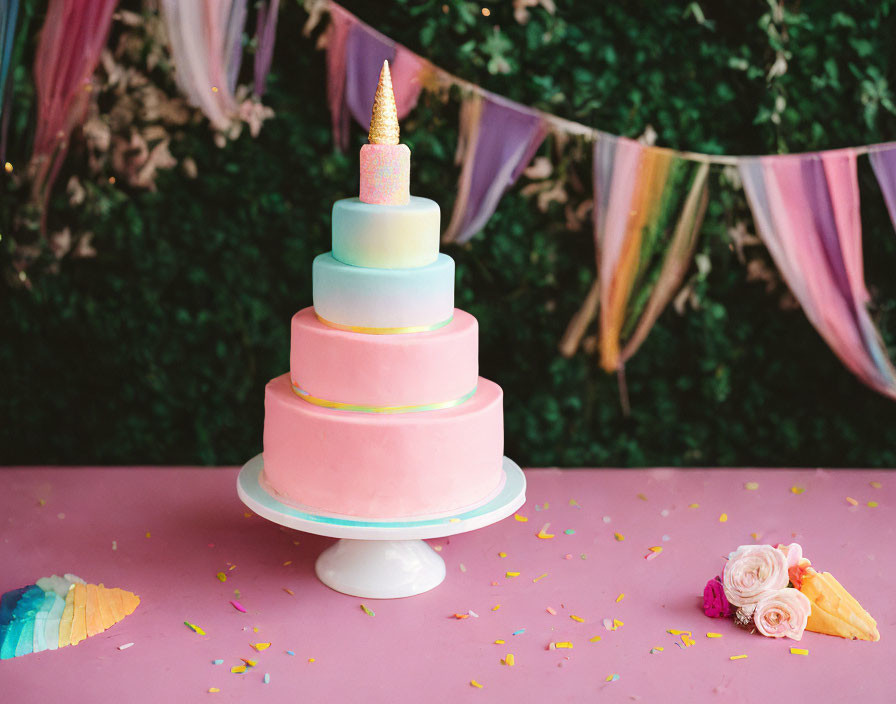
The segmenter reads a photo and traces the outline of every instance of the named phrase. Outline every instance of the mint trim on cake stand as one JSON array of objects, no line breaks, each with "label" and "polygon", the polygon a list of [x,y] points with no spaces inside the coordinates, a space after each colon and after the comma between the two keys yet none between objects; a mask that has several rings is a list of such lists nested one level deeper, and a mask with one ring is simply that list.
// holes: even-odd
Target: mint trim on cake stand
[{"label": "mint trim on cake stand", "polygon": [[511,459],[503,458],[504,481],[498,493],[477,506],[453,515],[423,516],[376,520],[318,512],[311,508],[287,504],[275,497],[264,487],[262,455],[257,455],[244,465],[238,476],[237,487],[240,499],[256,514],[275,523],[301,531],[341,539],[321,554],[316,561],[316,575],[325,585],[339,592],[365,598],[398,598],[416,595],[433,589],[443,581],[446,574],[444,560],[423,540],[468,532],[490,525],[514,513],[525,501],[526,480],[522,471]]}]

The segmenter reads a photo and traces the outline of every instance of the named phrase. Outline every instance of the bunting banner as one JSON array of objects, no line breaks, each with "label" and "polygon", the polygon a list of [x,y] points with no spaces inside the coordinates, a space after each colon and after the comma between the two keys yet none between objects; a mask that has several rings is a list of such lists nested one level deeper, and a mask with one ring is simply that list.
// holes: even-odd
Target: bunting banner
[{"label": "bunting banner", "polygon": [[450,222],[443,236],[443,242],[465,243],[482,228],[495,211],[502,195],[516,180],[529,163],[547,134],[547,130],[538,113],[525,110],[519,105],[490,96],[472,95],[461,106],[457,160],[462,165],[457,194]]},{"label": "bunting banner", "polygon": [[595,240],[597,259],[601,366],[608,371],[620,370],[648,335],[650,329],[680,286],[690,264],[708,201],[707,183],[708,165],[690,163],[679,158],[670,150],[648,147],[629,139],[604,134],[594,145],[594,202]]},{"label": "bunting banner", "polygon": [[271,66],[276,35],[276,31],[279,8],[279,0],[262,0],[258,5],[255,38],[256,45],[253,65],[254,81],[253,91],[256,98],[261,98],[266,91],[266,82]]},{"label": "bunting banner", "polygon": [[88,105],[92,77],[107,39],[116,0],[50,0],[35,57],[34,76],[36,93],[37,115],[33,150],[30,168],[33,174],[32,191],[36,201],[45,206],[51,189],[68,149],[68,141],[72,130],[83,122]]},{"label": "bunting banner", "polygon": [[808,319],[848,369],[874,390],[896,399],[896,373],[888,357],[886,348],[866,308],[869,298],[864,282],[858,183],[856,169],[856,149],[844,149],[814,154],[764,157],[742,160],[739,169],[759,233],[792,293],[800,303]]},{"label": "bunting banner", "polygon": [[874,150],[869,152],[869,158],[876,178],[883,195],[892,223],[896,228],[896,147]]},{"label": "bunting banner", "polygon": [[242,56],[241,38],[246,16],[246,0],[198,0],[191,2],[176,0],[161,0],[161,8],[175,69],[175,79],[179,88],[191,104],[201,109],[216,130],[225,130],[237,113],[238,107],[234,92]]},{"label": "bunting banner", "polygon": [[403,118],[416,106],[422,86],[422,77],[428,62],[361,22],[353,15],[334,3],[330,8],[332,24],[327,47],[328,93],[335,143],[343,151],[348,148],[350,115],[366,132],[369,128],[374,96],[369,86],[376,86],[383,61],[388,59],[399,120]]}]

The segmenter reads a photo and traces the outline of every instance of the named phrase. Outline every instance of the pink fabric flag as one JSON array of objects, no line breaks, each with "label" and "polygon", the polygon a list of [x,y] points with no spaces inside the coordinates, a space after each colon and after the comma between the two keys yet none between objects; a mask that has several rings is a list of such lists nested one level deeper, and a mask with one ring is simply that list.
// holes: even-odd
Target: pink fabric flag
[{"label": "pink fabric flag", "polygon": [[526,168],[547,134],[547,128],[540,114],[523,106],[492,95],[481,96],[474,94],[465,100],[461,110],[458,161],[463,164],[458,186],[458,193],[454,206],[450,223],[443,236],[443,242],[465,243],[483,228],[496,209],[500,198]]},{"label": "pink fabric flag", "polygon": [[404,118],[416,104],[422,87],[421,78],[426,62],[414,53],[381,34],[335,3],[330,3],[330,9],[332,22],[327,46],[328,80],[328,96],[333,124],[334,140],[341,150],[348,148],[350,115],[365,129],[369,129],[374,97],[383,60],[389,61],[399,120]]},{"label": "pink fabric flag", "polygon": [[808,319],[844,364],[865,383],[882,394],[896,399],[896,374],[880,335],[866,309],[869,296],[864,282],[859,199],[855,149],[844,149],[816,154],[766,157],[744,160],[739,168],[758,231],[791,291],[800,303]]},{"label": "pink fabric flag", "polygon": [[241,59],[241,38],[246,16],[246,0],[192,0],[188,3],[177,0],[161,0],[161,7],[175,68],[175,78],[179,88],[193,105],[200,108],[216,129],[225,129],[236,116],[238,108],[234,95],[235,85]]},{"label": "pink fabric flag", "polygon": [[116,0],[50,0],[35,57],[34,75],[36,91],[37,115],[33,152],[30,168],[33,176],[32,186],[34,199],[44,205],[67,152],[70,133],[84,120],[92,87],[91,78],[107,39]]}]

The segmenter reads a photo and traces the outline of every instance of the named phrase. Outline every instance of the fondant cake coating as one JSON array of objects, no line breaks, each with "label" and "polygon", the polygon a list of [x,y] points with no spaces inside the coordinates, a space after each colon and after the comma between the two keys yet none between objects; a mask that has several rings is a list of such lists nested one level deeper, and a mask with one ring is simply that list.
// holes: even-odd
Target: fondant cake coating
[{"label": "fondant cake coating", "polygon": [[447,255],[439,254],[435,262],[427,266],[408,269],[384,269],[350,266],[336,260],[330,252],[315,257],[312,268],[313,306],[322,319],[342,326],[372,328],[428,327],[444,323],[451,318],[454,310],[454,261]]},{"label": "fondant cake coating", "polygon": [[438,204],[428,198],[412,197],[405,205],[379,206],[366,203],[357,198],[339,200],[334,204],[332,214],[332,256],[340,262],[358,267],[368,267],[392,269],[421,267],[435,262],[439,254],[440,224],[440,210]]},{"label": "fondant cake coating", "polygon": [[455,511],[480,502],[498,487],[502,478],[503,434],[503,394],[499,386],[480,377],[475,395],[463,405],[440,411],[387,415],[346,412],[316,406],[296,398],[287,373],[269,382],[265,389],[264,472],[269,485],[286,501],[328,512],[367,518],[398,518]]},{"label": "fondant cake coating", "polygon": [[457,400],[467,395],[476,388],[478,373],[478,325],[474,316],[456,309],[451,323],[436,330],[417,334],[361,335],[332,328],[320,322],[313,308],[306,308],[292,317],[290,374],[293,384],[317,399],[364,406],[390,407],[421,406]]}]

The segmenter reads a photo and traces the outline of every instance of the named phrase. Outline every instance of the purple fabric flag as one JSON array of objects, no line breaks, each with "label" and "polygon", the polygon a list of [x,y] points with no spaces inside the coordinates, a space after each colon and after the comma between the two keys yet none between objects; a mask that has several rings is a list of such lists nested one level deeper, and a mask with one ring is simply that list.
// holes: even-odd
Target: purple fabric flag
[{"label": "purple fabric flag", "polygon": [[405,117],[416,104],[422,87],[420,77],[427,63],[422,58],[361,22],[353,15],[334,3],[330,4],[332,24],[328,47],[328,97],[333,118],[334,140],[343,151],[348,146],[350,114],[366,131],[369,127],[375,92],[383,62],[388,59],[399,120]]},{"label": "purple fabric flag", "polygon": [[883,149],[870,151],[869,156],[876,178],[883,194],[892,223],[896,228],[896,145]]},{"label": "purple fabric flag", "polygon": [[271,66],[276,36],[276,30],[279,6],[279,0],[270,0],[266,2],[261,2],[258,9],[256,31],[255,35],[256,41],[256,49],[254,59],[254,95],[260,98],[266,90],[266,82]]},{"label": "purple fabric flag", "polygon": [[744,160],[739,168],[758,231],[791,291],[800,303],[808,319],[844,364],[862,381],[880,393],[896,399],[896,374],[880,335],[866,309],[869,298],[864,280],[855,149],[845,149],[815,154],[792,156],[775,156]]},{"label": "purple fabric flag", "polygon": [[463,166],[458,185],[458,193],[450,223],[443,236],[443,242],[465,243],[483,228],[496,209],[501,196],[516,180],[532,159],[547,133],[543,119],[538,113],[518,104],[490,95],[482,96],[474,95],[466,100],[461,111],[458,157]]}]

